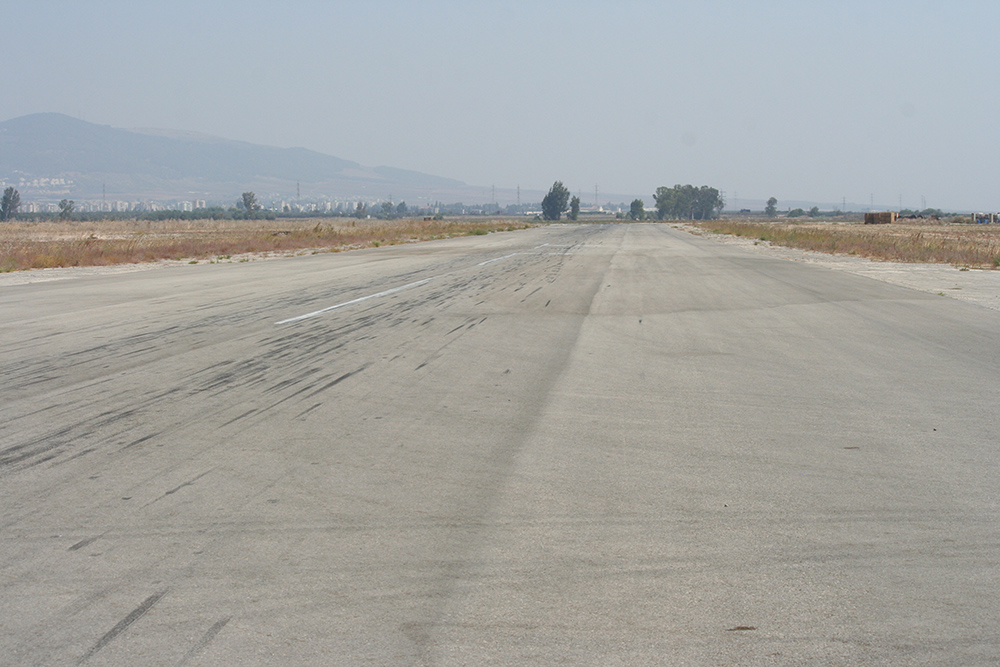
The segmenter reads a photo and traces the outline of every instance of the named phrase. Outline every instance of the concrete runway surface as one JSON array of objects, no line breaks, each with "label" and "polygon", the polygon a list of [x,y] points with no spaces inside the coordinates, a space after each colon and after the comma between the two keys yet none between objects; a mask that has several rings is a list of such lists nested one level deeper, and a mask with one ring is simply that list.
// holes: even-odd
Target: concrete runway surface
[{"label": "concrete runway surface", "polygon": [[550,226],[519,232],[256,263],[188,266],[0,288],[0,665],[997,665],[1000,657],[1000,312],[817,266],[775,259],[654,224]]}]

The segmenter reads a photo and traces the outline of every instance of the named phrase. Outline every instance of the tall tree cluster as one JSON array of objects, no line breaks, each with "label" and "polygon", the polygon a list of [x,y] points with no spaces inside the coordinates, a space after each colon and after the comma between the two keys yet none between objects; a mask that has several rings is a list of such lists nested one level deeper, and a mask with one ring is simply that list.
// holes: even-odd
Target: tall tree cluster
[{"label": "tall tree cluster", "polygon": [[770,197],[767,201],[766,206],[764,211],[765,215],[772,217],[776,215],[777,211],[777,206],[778,200],[774,197]]},{"label": "tall tree cluster", "polygon": [[245,217],[248,219],[255,217],[256,211],[260,210],[262,207],[258,201],[255,193],[251,191],[242,192],[241,199],[237,201],[237,208],[242,208],[245,212]]},{"label": "tall tree cluster", "polygon": [[12,187],[7,187],[4,191],[0,205],[0,221],[7,221],[13,219],[16,215],[20,205],[20,196],[18,191]]},{"label": "tall tree cluster", "polygon": [[544,220],[552,221],[556,221],[560,219],[562,213],[566,211],[569,205],[570,193],[561,181],[555,181],[552,187],[542,201],[541,204]]},{"label": "tall tree cluster", "polygon": [[75,207],[75,203],[73,200],[63,199],[59,203],[59,218],[65,220],[71,218]]},{"label": "tall tree cluster", "polygon": [[718,189],[707,186],[696,187],[689,184],[670,187],[662,186],[657,189],[654,196],[656,204],[657,218],[661,220],[669,218],[674,219],[690,219],[701,220],[715,218],[722,210],[725,203]]},{"label": "tall tree cluster", "polygon": [[577,220],[579,216],[580,210],[580,199],[578,196],[574,196],[570,199],[569,212],[567,216],[570,220]]}]

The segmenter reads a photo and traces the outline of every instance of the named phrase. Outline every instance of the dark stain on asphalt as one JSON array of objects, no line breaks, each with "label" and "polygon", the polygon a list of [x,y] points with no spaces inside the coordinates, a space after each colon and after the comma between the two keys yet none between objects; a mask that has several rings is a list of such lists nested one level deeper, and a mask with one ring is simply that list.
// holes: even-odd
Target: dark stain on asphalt
[{"label": "dark stain on asphalt", "polygon": [[213,470],[209,470],[198,475],[192,479],[179,485],[176,487],[164,493],[164,496],[172,495],[181,489],[185,487],[193,485],[196,481],[209,474]]},{"label": "dark stain on asphalt", "polygon": [[296,415],[295,419],[301,418],[318,408],[323,404],[321,403],[316,403],[302,412]]},{"label": "dark stain on asphalt", "polygon": [[150,596],[110,630],[101,637],[77,662],[78,665],[87,661],[94,655],[115,639],[149,611],[169,590],[163,590]]},{"label": "dark stain on asphalt", "polygon": [[69,547],[67,551],[75,551],[87,546],[97,540],[102,536],[98,535],[93,537],[82,540]]},{"label": "dark stain on asphalt", "polygon": [[214,623],[195,645],[188,651],[178,664],[185,665],[212,642],[215,637],[228,623],[232,617],[226,617]]},{"label": "dark stain on asphalt", "polygon": [[247,411],[236,417],[235,417],[224,424],[220,426],[221,429],[243,419],[257,412],[256,408]]},{"label": "dark stain on asphalt", "polygon": [[366,364],[355,370],[344,374],[329,382],[318,389],[307,395],[307,398],[314,396],[327,390],[347,379],[364,371],[370,364]]},{"label": "dark stain on asphalt", "polygon": [[57,466],[75,459],[86,455],[92,452],[96,451],[96,447],[90,447],[68,457],[60,461],[53,463],[53,467]]},{"label": "dark stain on asphalt", "polygon": [[123,450],[128,449],[148,441],[154,438],[159,433],[153,433],[155,434],[150,434],[135,440],[121,448]]}]

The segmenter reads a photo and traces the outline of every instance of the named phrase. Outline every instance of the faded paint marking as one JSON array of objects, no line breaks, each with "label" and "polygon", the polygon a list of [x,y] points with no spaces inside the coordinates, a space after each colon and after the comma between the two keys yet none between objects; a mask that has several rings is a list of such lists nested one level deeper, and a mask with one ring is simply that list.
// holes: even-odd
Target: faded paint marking
[{"label": "faded paint marking", "polygon": [[385,296],[430,282],[433,278],[429,278],[411,283],[377,293],[358,298],[306,314],[276,322],[275,325],[280,325],[293,323],[318,316],[336,309],[362,302],[371,299]]}]

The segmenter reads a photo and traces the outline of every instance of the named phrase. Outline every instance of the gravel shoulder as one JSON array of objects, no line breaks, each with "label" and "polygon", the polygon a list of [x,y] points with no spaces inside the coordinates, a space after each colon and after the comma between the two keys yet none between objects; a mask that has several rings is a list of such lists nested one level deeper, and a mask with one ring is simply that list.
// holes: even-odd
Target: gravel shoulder
[{"label": "gravel shoulder", "polygon": [[821,266],[854,274],[909,288],[971,303],[995,310],[1000,310],[1000,271],[958,267],[942,264],[921,264],[880,261],[857,257],[822,253],[779,246],[753,239],[720,234],[708,233],[689,225],[678,223],[674,227],[724,244],[738,246],[750,252],[760,253],[772,257]]},{"label": "gravel shoulder", "polygon": [[38,269],[0,273],[0,288],[35,283],[125,273],[162,268],[166,264],[161,262],[149,263],[104,266],[82,267],[68,267],[44,269]]},{"label": "gravel shoulder", "polygon": [[307,248],[291,251],[283,251],[260,253],[245,253],[233,255],[227,259],[201,259],[195,262],[189,259],[175,260],[162,260],[151,262],[97,266],[65,267],[16,271],[0,273],[0,288],[17,285],[108,275],[128,273],[161,269],[168,267],[182,267],[192,264],[229,264],[310,255],[316,252],[327,252],[330,248]]}]

